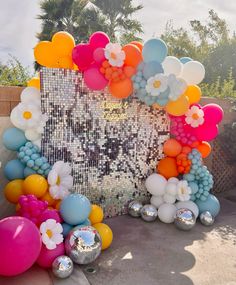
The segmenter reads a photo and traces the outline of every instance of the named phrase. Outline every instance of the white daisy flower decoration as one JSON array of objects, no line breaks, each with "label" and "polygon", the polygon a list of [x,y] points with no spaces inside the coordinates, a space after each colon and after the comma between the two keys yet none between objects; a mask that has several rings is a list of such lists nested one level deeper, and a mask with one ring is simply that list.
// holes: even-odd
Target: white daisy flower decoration
[{"label": "white daisy flower decoration", "polygon": [[177,185],[177,200],[182,201],[186,201],[190,200],[191,189],[188,185],[187,181],[183,180],[181,181],[179,181]]},{"label": "white daisy flower decoration", "polygon": [[56,220],[52,219],[48,219],[40,225],[40,232],[42,237],[42,241],[46,247],[47,249],[51,250],[56,248],[58,244],[62,243],[63,241],[63,234],[62,236],[63,229],[61,224],[56,222]]},{"label": "white daisy flower decoration", "polygon": [[165,92],[168,87],[168,77],[162,74],[158,74],[154,76],[149,78],[147,81],[146,87],[146,91],[152,96],[157,96],[161,94],[159,93]]},{"label": "white daisy flower decoration", "polygon": [[185,121],[187,124],[194,128],[196,128],[204,123],[204,113],[202,109],[201,109],[197,106],[193,106],[186,112],[185,117],[186,115]]},{"label": "white daisy flower decoration", "polygon": [[177,78],[176,77],[174,74],[170,74],[168,77],[168,85],[170,89],[170,93],[169,96],[168,96],[171,101],[176,101],[185,91],[187,87],[187,85],[185,81],[183,79]]},{"label": "white daisy flower decoration", "polygon": [[69,189],[71,189],[73,185],[73,178],[71,175],[71,168],[68,163],[64,163],[63,161],[57,161],[53,166],[51,171],[50,171],[48,175],[49,191],[51,196],[55,199],[63,199],[70,194]]},{"label": "white daisy flower decoration", "polygon": [[113,67],[114,66],[120,67],[124,64],[125,56],[125,52],[123,51],[121,46],[117,43],[108,43],[106,46],[104,51],[105,57]]}]

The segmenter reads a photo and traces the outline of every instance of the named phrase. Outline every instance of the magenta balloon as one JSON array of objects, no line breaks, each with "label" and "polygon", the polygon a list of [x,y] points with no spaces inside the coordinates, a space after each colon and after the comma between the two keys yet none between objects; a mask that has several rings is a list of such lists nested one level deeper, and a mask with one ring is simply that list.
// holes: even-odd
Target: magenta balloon
[{"label": "magenta balloon", "polygon": [[102,48],[98,48],[94,50],[93,54],[93,58],[97,64],[101,65],[103,61],[107,60],[106,59],[104,53],[104,49]]},{"label": "magenta balloon", "polygon": [[100,47],[102,48],[106,48],[105,47],[110,41],[110,40],[107,34],[103,32],[98,31],[98,32],[93,33],[90,37],[89,41],[90,47],[91,47],[93,51],[94,50]]},{"label": "magenta balloon", "polygon": [[214,139],[215,139],[218,134],[219,130],[218,129],[218,125],[214,124],[208,124],[204,123],[203,125],[195,129],[195,136],[197,137],[198,141],[210,141]]},{"label": "magenta balloon", "polygon": [[207,104],[202,108],[204,112],[204,118],[207,124],[210,123],[219,124],[222,120],[224,115],[224,111],[223,110],[219,105],[215,104]]},{"label": "magenta balloon", "polygon": [[101,90],[105,88],[107,86],[108,82],[105,77],[101,74],[97,66],[94,65],[88,69],[84,72],[84,80],[87,87],[93,90]]},{"label": "magenta balloon", "polygon": [[53,219],[56,220],[57,223],[62,223],[62,219],[61,218],[58,210],[54,209],[46,209],[40,216],[39,218],[40,224],[44,222],[49,219]]},{"label": "magenta balloon", "polygon": [[91,45],[87,44],[82,43],[74,47],[74,48],[72,52],[72,59],[73,61],[78,67],[81,71],[85,70],[94,62],[93,57],[93,51],[90,46]]},{"label": "magenta balloon", "polygon": [[65,251],[64,243],[62,243],[58,245],[57,246],[55,249],[50,250],[45,247],[45,245],[43,245],[39,256],[37,260],[37,264],[41,267],[46,268],[51,268],[52,264],[56,257],[61,256],[59,255],[64,255]]},{"label": "magenta balloon", "polygon": [[14,216],[12,217],[8,217],[0,221],[0,275],[7,276],[14,276],[22,273],[29,269],[35,262],[40,254],[42,242],[41,241],[41,236],[38,229],[35,224],[28,219],[22,217]]}]

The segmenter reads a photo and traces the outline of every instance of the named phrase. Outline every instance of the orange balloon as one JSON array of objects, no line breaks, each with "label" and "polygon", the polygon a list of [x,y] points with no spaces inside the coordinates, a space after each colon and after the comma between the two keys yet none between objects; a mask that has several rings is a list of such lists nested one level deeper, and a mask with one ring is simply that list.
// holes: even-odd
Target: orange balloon
[{"label": "orange balloon", "polygon": [[135,67],[142,61],[142,54],[139,48],[135,45],[131,44],[128,44],[123,47],[123,51],[125,52],[126,57],[124,63],[124,64]]},{"label": "orange balloon", "polygon": [[124,70],[124,74],[128,77],[131,77],[135,74],[136,70],[134,67],[130,66],[125,66],[123,70]]},{"label": "orange balloon", "polygon": [[41,41],[35,46],[34,51],[34,55],[35,59],[40,65],[48,67],[58,67],[57,60],[58,56],[55,51],[52,43],[48,41]]},{"label": "orange balloon", "polygon": [[129,44],[132,44],[138,47],[141,52],[142,52],[143,46],[144,45],[140,42],[136,41],[133,41]]},{"label": "orange balloon", "polygon": [[57,60],[59,68],[73,69],[73,64],[72,57],[66,56],[64,57],[58,58],[58,62]]},{"label": "orange balloon", "polygon": [[166,178],[168,179],[172,177],[177,177],[179,173],[178,174],[176,159],[171,157],[167,157],[163,159],[157,164],[157,172],[162,175]]},{"label": "orange balloon", "polygon": [[72,51],[75,45],[75,42],[73,36],[67,32],[61,31],[56,33],[55,33],[52,38],[52,42],[56,53],[62,57],[70,56],[71,58]]},{"label": "orange balloon", "polygon": [[164,143],[163,150],[165,155],[171,157],[175,157],[179,154],[180,154],[182,150],[182,146],[181,145],[177,140],[173,139],[169,139]]},{"label": "orange balloon", "polygon": [[184,94],[184,95],[188,97],[189,101],[189,103],[190,105],[196,103],[198,103],[200,101],[202,93],[201,92],[201,88],[196,85],[191,85],[189,86],[188,86]]},{"label": "orange balloon", "polygon": [[166,106],[166,111],[171,115],[175,116],[179,116],[184,115],[187,111],[189,107],[189,101],[188,97],[185,96],[185,94],[183,94],[175,101],[170,101]]},{"label": "orange balloon", "polygon": [[154,109],[158,109],[159,110],[164,108],[164,107],[157,104],[157,103],[153,103],[155,104],[152,104],[152,106]]},{"label": "orange balloon", "polygon": [[40,90],[40,78],[38,77],[34,77],[30,79],[27,83],[27,87],[34,87]]},{"label": "orange balloon", "polygon": [[48,206],[53,206],[55,204],[55,200],[51,197],[50,193],[47,191],[41,198],[41,200],[46,201],[48,202]]},{"label": "orange balloon", "polygon": [[130,78],[125,78],[127,79],[117,82],[110,82],[109,87],[109,91],[112,95],[113,97],[121,99],[126,98],[132,94],[133,90],[133,86],[132,82]]},{"label": "orange balloon", "polygon": [[198,149],[198,150],[201,154],[203,158],[204,158],[208,157],[211,152],[211,145],[207,142],[204,141],[200,143],[197,149]]}]

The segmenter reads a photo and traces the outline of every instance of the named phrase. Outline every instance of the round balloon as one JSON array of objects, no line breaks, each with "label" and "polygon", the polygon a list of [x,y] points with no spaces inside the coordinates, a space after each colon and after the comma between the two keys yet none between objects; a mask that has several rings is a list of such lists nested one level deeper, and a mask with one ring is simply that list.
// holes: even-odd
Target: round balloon
[{"label": "round balloon", "polygon": [[25,103],[33,102],[38,101],[40,105],[40,98],[41,100],[40,92],[37,88],[33,87],[28,87],[24,89],[21,94],[21,101]]},{"label": "round balloon", "polygon": [[202,95],[200,87],[199,87],[196,85],[191,85],[189,86],[188,86],[184,94],[189,100],[189,104],[191,105],[199,102],[201,98],[201,94]]},{"label": "round balloon", "polygon": [[130,78],[127,78],[119,82],[110,82],[109,87],[109,92],[116,98],[121,99],[129,97],[132,94],[133,90],[133,84]]},{"label": "round balloon", "polygon": [[216,198],[217,197],[211,194],[210,193],[205,201],[197,200],[195,201],[199,209],[199,212],[200,214],[206,211],[210,212],[211,214],[214,218],[219,214],[220,210],[220,205],[219,200]]},{"label": "round balloon", "polygon": [[177,209],[176,208],[173,204],[165,203],[161,205],[158,210],[158,216],[160,220],[161,221],[165,223],[173,223],[174,221],[175,214]]},{"label": "round balloon", "polygon": [[127,44],[122,48],[125,53],[125,59],[124,64],[130,66],[136,67],[142,60],[142,55],[140,49],[135,45],[131,44]]},{"label": "round balloon", "polygon": [[4,189],[4,193],[5,197],[8,201],[12,203],[17,204],[20,196],[23,195],[23,181],[25,180],[19,179],[15,179],[17,180],[13,180],[6,185]]},{"label": "round balloon", "polygon": [[87,44],[82,43],[74,47],[73,51],[72,52],[72,59],[74,63],[78,66],[79,70],[83,71],[87,69],[93,62],[94,61],[93,56],[93,49],[89,46],[91,45]]},{"label": "round balloon", "polygon": [[175,101],[169,101],[169,102],[166,106],[166,110],[168,114],[175,116],[181,116],[185,114],[188,110],[189,106],[189,101],[188,97],[183,94]]},{"label": "round balloon", "polygon": [[142,53],[144,61],[145,62],[156,61],[160,63],[162,63],[166,57],[168,52],[167,47],[164,41],[163,40],[154,38],[155,39],[151,39],[146,42],[145,43],[143,47]]},{"label": "round balloon", "polygon": [[175,204],[175,205],[177,209],[185,208],[190,210],[195,214],[193,215],[197,218],[199,214],[199,210],[197,204],[192,201],[180,201]]},{"label": "round balloon", "polygon": [[97,223],[101,223],[103,219],[104,215],[103,210],[100,206],[94,204],[93,206],[92,204],[91,211],[89,216],[89,220],[90,220],[92,225]]},{"label": "round balloon", "polygon": [[17,159],[13,160],[11,160],[5,165],[4,172],[5,175],[8,180],[23,179],[24,179],[24,170],[25,166]]},{"label": "round balloon", "polygon": [[98,232],[101,238],[102,244],[102,250],[104,250],[110,247],[111,244],[113,239],[113,234],[111,228],[107,225],[103,223],[97,223],[92,226],[98,231]]},{"label": "round balloon", "polygon": [[47,249],[45,245],[42,245],[42,248],[38,257],[37,262],[38,265],[43,268],[51,268],[52,266],[53,261],[59,256],[64,255],[65,251],[65,248],[64,243],[62,243],[58,245],[57,246],[55,249],[50,249],[52,250]]},{"label": "round balloon", "polygon": [[161,159],[157,165],[157,172],[162,175],[167,179],[171,178],[172,177],[177,177],[179,173],[178,174],[176,159],[171,157],[166,157],[162,159]]},{"label": "round balloon", "polygon": [[155,173],[153,173],[146,179],[145,184],[146,187],[148,192],[152,194],[152,195],[159,196],[164,194],[166,185],[167,185],[167,180],[162,175]]},{"label": "round balloon", "polygon": [[177,140],[171,138],[166,141],[165,142],[163,146],[163,151],[165,155],[171,157],[175,157],[179,154],[180,154],[182,150],[182,146],[181,145]]},{"label": "round balloon", "polygon": [[38,89],[39,91],[40,89],[40,78],[38,77],[34,77],[30,79],[27,83],[27,87],[34,87]]},{"label": "round balloon", "polygon": [[105,47],[110,41],[110,40],[107,34],[103,32],[99,31],[98,31],[94,33],[90,36],[89,43],[89,44],[92,50],[94,50],[98,48],[105,48]]},{"label": "round balloon", "polygon": [[190,61],[183,65],[183,69],[181,74],[181,78],[183,78],[186,82],[189,85],[193,85],[201,83],[205,76],[205,69],[203,65],[200,62],[196,61]]},{"label": "round balloon", "polygon": [[193,60],[189,57],[181,57],[180,60],[182,64],[184,64],[190,61],[191,61]]},{"label": "round balloon", "polygon": [[105,88],[107,86],[108,82],[108,81],[99,70],[100,69],[96,66],[94,65],[84,71],[84,81],[88,88],[92,89],[93,90],[101,90]]},{"label": "round balloon", "polygon": [[5,147],[10,150],[16,151],[27,142],[27,140],[23,131],[17,128],[10,128],[6,130],[5,130],[2,137],[3,141],[2,141]]},{"label": "round balloon", "polygon": [[48,188],[48,184],[46,179],[42,176],[37,174],[32,174],[25,179],[23,183],[23,190],[25,194],[30,194],[34,195],[38,198],[43,197],[45,194]]},{"label": "round balloon", "polygon": [[176,76],[179,76],[181,74],[182,70],[182,66],[183,66],[179,59],[173,56],[167,56],[163,62],[162,65],[164,70],[164,74],[168,75],[173,74]]}]

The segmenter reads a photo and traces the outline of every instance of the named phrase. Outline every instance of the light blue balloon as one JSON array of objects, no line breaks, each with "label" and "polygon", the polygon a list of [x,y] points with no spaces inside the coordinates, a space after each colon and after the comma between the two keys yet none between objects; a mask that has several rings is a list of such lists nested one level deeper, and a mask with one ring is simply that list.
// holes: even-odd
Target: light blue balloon
[{"label": "light blue balloon", "polygon": [[192,61],[194,60],[189,57],[183,57],[181,58],[180,59],[181,63],[185,64],[186,63],[190,61]]},{"label": "light blue balloon", "polygon": [[151,61],[146,63],[143,69],[143,77],[144,75],[145,79],[148,79],[159,73],[164,73],[163,67],[162,66],[159,62],[155,61]]},{"label": "light blue balloon", "polygon": [[169,99],[168,101],[168,98],[162,98],[164,99],[160,98],[158,98],[157,97],[156,102],[158,105],[163,107],[164,106],[168,103]]},{"label": "light blue balloon", "polygon": [[146,42],[145,43],[143,47],[142,53],[144,61],[144,62],[148,63],[146,62],[156,61],[160,63],[164,61],[165,57],[167,56],[168,50],[166,45],[164,41],[160,39],[151,39]]},{"label": "light blue balloon", "polygon": [[189,187],[191,188],[192,194],[196,194],[198,191],[199,190],[198,187],[197,183],[193,182],[189,182]]},{"label": "light blue balloon", "polygon": [[37,172],[32,169],[28,167],[25,167],[24,172],[24,176],[25,178],[33,174],[37,174],[35,173]]},{"label": "light blue balloon", "polygon": [[91,226],[91,223],[89,219],[86,219],[83,223],[76,226],[75,228],[77,228],[87,226]]},{"label": "light blue balloon", "polygon": [[219,201],[214,195],[210,194],[209,195],[205,201],[197,200],[195,202],[197,205],[199,209],[199,214],[204,213],[202,212],[209,211],[212,215],[214,217],[215,217],[219,214],[220,210],[220,205]]},{"label": "light blue balloon", "polygon": [[27,141],[27,140],[23,131],[17,128],[8,128],[3,134],[3,143],[6,148],[10,150],[16,151],[20,149]]},{"label": "light blue balloon", "polygon": [[63,233],[62,233],[64,238],[66,238],[66,237],[71,230],[72,230],[73,226],[70,225],[66,223],[62,223]]},{"label": "light blue balloon", "polygon": [[79,194],[75,193],[77,194],[72,194],[68,195],[64,200],[63,198],[60,208],[60,213],[62,217],[65,222],[71,225],[76,225],[81,224],[87,219],[89,215],[91,210],[91,206],[90,202],[86,196]]},{"label": "light blue balloon", "polygon": [[25,166],[17,159],[13,160],[12,160],[7,163],[4,169],[4,173],[5,175],[8,180],[20,179],[24,179],[24,170]]}]

